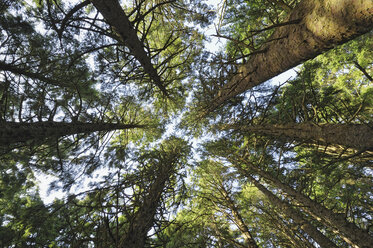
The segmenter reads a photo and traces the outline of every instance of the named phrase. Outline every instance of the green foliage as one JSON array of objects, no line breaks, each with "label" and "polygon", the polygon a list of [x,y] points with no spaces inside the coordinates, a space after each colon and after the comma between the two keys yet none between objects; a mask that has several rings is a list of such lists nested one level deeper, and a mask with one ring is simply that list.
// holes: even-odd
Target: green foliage
[{"label": "green foliage", "polygon": [[[51,136],[43,140],[35,139],[0,146],[0,247],[122,247],[132,237],[145,240],[145,247],[248,247],[250,234],[259,247],[313,247],[316,241],[297,222],[253,184],[253,178],[274,195],[298,211],[306,224],[311,224],[339,247],[349,247],[343,236],[321,218],[310,214],[309,207],[298,203],[298,199],[283,187],[278,187],[281,183],[344,218],[365,233],[372,234],[372,149],[360,150],[305,138],[295,139],[260,134],[248,128],[277,124],[311,123],[316,126],[330,123],[372,125],[373,97],[372,32],[357,38],[297,67],[297,76],[280,86],[273,86],[269,82],[226,102],[223,107],[206,117],[205,112],[221,87],[237,72],[237,66],[271,40],[272,31],[286,23],[288,15],[300,0],[238,0],[224,1],[218,16],[217,35],[228,40],[224,51],[212,55],[205,47],[208,41],[202,30],[212,23],[216,15],[206,3],[200,0],[152,1],[124,1],[122,7],[169,96],[164,95],[115,29],[108,24],[89,1],[34,0],[30,1],[0,1],[0,123],[66,122],[76,126],[81,123],[138,125],[134,129],[80,132],[59,137]],[[55,176],[49,191],[61,190],[66,196],[47,205],[43,201],[37,179],[45,175]]]},{"label": "green foliage", "polygon": [[[233,0],[231,1],[227,1],[226,6],[224,20],[222,24],[222,35],[228,36],[227,53],[230,58],[236,60],[241,59],[245,60],[251,53],[256,52],[261,49],[260,48],[268,39],[276,26],[286,21],[288,14],[298,1],[270,1],[256,0],[252,1],[242,0]],[[282,5],[275,2],[280,2],[285,3]]]}]

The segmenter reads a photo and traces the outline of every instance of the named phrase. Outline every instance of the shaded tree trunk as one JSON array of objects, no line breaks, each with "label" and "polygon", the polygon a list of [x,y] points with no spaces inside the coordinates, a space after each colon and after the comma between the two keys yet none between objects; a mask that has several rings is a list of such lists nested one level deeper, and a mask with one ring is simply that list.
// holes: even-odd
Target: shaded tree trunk
[{"label": "shaded tree trunk", "polygon": [[367,125],[363,124],[324,124],[302,123],[291,123],[289,124],[280,125],[274,124],[266,124],[258,126],[249,126],[227,125],[222,128],[225,129],[233,129],[256,133],[274,137],[283,137],[301,141],[308,143],[321,142],[324,144],[335,144],[356,149],[360,151],[369,150],[373,151],[373,129]]},{"label": "shaded tree trunk", "polygon": [[150,186],[145,197],[144,198],[142,204],[139,208],[134,215],[133,219],[131,220],[129,228],[126,235],[122,239],[121,243],[121,247],[125,248],[129,247],[134,248],[141,248],[145,247],[146,238],[149,231],[154,224],[154,218],[157,212],[160,202],[162,194],[165,189],[166,184],[169,179],[175,171],[175,163],[171,161],[167,161],[160,165],[159,165],[155,172],[155,180]]},{"label": "shaded tree trunk", "polygon": [[283,26],[276,29],[273,35],[269,38],[270,42],[266,43],[261,49],[262,53],[257,53],[251,56],[246,63],[240,67],[237,74],[225,85],[221,89],[206,111],[208,112],[212,111],[220,105],[233,97],[282,73],[307,60],[311,59],[335,46],[346,42],[358,36],[368,32],[373,28],[373,0],[302,0],[291,12],[287,22],[295,22],[296,24]]},{"label": "shaded tree trunk", "polygon": [[[278,213],[272,209],[269,210],[264,208],[265,207],[261,207],[255,206],[258,208],[262,211],[268,216],[269,216],[271,223],[277,227],[275,228],[282,232],[285,237],[291,242],[292,246],[292,247],[299,248],[314,248],[314,246],[310,243],[311,242],[307,239],[301,234],[297,231],[298,227],[293,223],[288,222],[284,222],[282,217],[278,215]],[[299,237],[299,235],[302,235],[302,237]]]},{"label": "shaded tree trunk", "polygon": [[144,70],[150,77],[156,86],[161,90],[164,95],[168,96],[167,91],[157,71],[154,67],[152,63],[151,59],[144,49],[144,44],[138,39],[137,32],[132,25],[124,11],[120,5],[118,0],[90,0],[96,8],[102,15],[106,20],[115,30],[119,36],[119,40],[123,45],[128,47],[130,51],[140,63]]},{"label": "shaded tree trunk", "polygon": [[238,227],[242,234],[246,243],[247,247],[252,248],[258,248],[258,246],[253,238],[253,237],[243,219],[236,205],[223,185],[220,185],[221,193],[224,199],[227,206],[231,211],[236,225]]},{"label": "shaded tree trunk", "polygon": [[279,211],[282,211],[285,215],[294,220],[295,223],[314,240],[321,246],[319,247],[328,248],[337,248],[337,246],[328,238],[319,231],[319,230],[306,220],[304,219],[303,214],[299,211],[293,208],[289,203],[284,201],[280,199],[261,184],[259,182],[249,175],[245,175],[272,203],[274,206],[278,207]]},{"label": "shaded tree trunk", "polygon": [[4,145],[7,146],[13,144],[25,142],[32,140],[36,140],[41,141],[47,139],[45,138],[58,137],[82,133],[89,133],[99,131],[110,131],[122,129],[145,128],[145,125],[129,124],[100,123],[87,123],[75,122],[71,123],[59,122],[55,122],[49,122],[19,123],[20,122],[0,122],[0,145]]},{"label": "shaded tree trunk", "polygon": [[[349,222],[345,219],[344,215],[335,213],[322,205],[314,201],[308,197],[290,187],[268,173],[260,169],[254,165],[250,165],[250,169],[260,176],[267,180],[274,186],[280,189],[288,195],[295,199],[305,211],[311,215],[317,220],[329,227],[333,229],[335,233],[339,234],[343,239],[353,247],[358,248],[369,248],[373,242],[373,237],[371,237],[367,231],[362,230],[354,224]],[[248,176],[246,172],[246,176]]]}]

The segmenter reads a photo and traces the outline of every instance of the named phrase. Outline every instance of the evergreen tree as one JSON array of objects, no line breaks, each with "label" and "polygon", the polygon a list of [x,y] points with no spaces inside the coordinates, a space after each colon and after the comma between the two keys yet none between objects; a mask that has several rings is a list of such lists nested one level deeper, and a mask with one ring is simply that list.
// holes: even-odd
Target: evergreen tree
[{"label": "evergreen tree", "polygon": [[[73,1],[47,0],[13,1],[5,0],[0,3],[0,246],[5,247],[258,247],[264,248],[277,247],[370,247],[373,242],[372,217],[372,115],[373,105],[372,82],[372,1],[300,0],[225,0],[216,12],[202,0],[168,0],[146,1],[91,0]],[[59,190],[65,195],[49,204],[44,203],[38,180],[43,180],[46,174],[54,178],[48,190]],[[209,39],[203,32],[215,21],[216,37],[227,40],[225,47],[214,54],[206,49]],[[296,69],[297,76],[277,85],[266,81],[301,63]]]}]

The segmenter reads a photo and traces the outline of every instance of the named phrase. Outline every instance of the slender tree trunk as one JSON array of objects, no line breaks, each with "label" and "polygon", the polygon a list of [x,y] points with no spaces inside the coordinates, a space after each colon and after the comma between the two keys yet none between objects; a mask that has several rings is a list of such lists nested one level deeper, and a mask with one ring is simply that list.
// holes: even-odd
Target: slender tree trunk
[{"label": "slender tree trunk", "polygon": [[209,112],[217,108],[219,105],[235,96],[280,74],[307,60],[311,59],[335,46],[346,42],[358,36],[368,32],[373,28],[373,0],[302,0],[291,12],[287,22],[296,22],[296,24],[283,26],[276,29],[273,35],[269,38],[270,42],[266,43],[261,49],[262,53],[257,53],[249,58],[247,62],[240,67],[237,74],[224,86],[221,89],[206,111]]},{"label": "slender tree trunk", "polygon": [[123,45],[128,47],[130,51],[140,63],[144,70],[150,77],[156,86],[161,90],[164,95],[168,96],[167,91],[157,71],[154,67],[152,63],[151,59],[144,49],[144,44],[138,39],[137,32],[132,25],[124,11],[120,5],[118,0],[90,0],[96,8],[102,15],[106,20],[115,30],[119,35],[120,40],[123,44]]},{"label": "slender tree trunk", "polygon": [[360,229],[354,224],[347,221],[343,215],[335,213],[322,205],[314,201],[308,197],[290,187],[268,173],[264,171],[253,165],[249,168],[260,176],[267,180],[274,186],[280,189],[288,195],[295,199],[305,211],[311,215],[317,220],[333,229],[335,233],[339,234],[344,240],[355,248],[369,248],[373,243],[373,237],[370,236],[368,232]]},{"label": "slender tree trunk", "polygon": [[131,221],[127,234],[123,238],[121,242],[121,247],[126,248],[130,247],[133,248],[143,248],[145,245],[147,234],[153,225],[158,206],[159,206],[162,193],[165,189],[165,186],[170,177],[174,173],[175,163],[171,162],[166,162],[160,165],[159,166],[154,173],[156,174],[154,182],[150,186],[146,195],[141,205],[135,214],[133,219]]},{"label": "slender tree trunk", "polygon": [[258,246],[253,238],[253,237],[243,219],[236,205],[223,185],[220,185],[221,192],[227,206],[231,211],[234,219],[234,221],[244,237],[245,242],[248,248],[258,248]]},{"label": "slender tree trunk", "polygon": [[265,187],[252,177],[248,175],[245,175],[272,203],[275,206],[287,216],[293,219],[295,223],[299,225],[301,229],[305,232],[323,248],[337,248],[337,246],[329,239],[324,235],[315,227],[306,220],[304,218],[302,213],[295,209],[288,203],[280,199],[267,189]]},{"label": "slender tree trunk", "polygon": [[[273,209],[268,210],[262,207],[257,207],[262,211],[268,216],[269,216],[271,223],[272,223],[276,226],[278,230],[282,232],[287,239],[291,242],[292,246],[292,247],[299,248],[314,248],[314,246],[301,234],[297,231],[298,227],[293,223],[285,223],[282,218],[282,217],[277,214]],[[303,236],[299,238],[299,234]]]},{"label": "slender tree trunk", "polygon": [[21,68],[25,66],[24,65],[22,66],[18,65],[8,64],[2,61],[0,61],[0,70],[3,71],[8,71],[15,74],[20,75],[22,75],[30,78],[33,79],[39,80],[48,84],[49,84],[61,87],[68,87],[72,88],[72,87],[76,88],[76,82],[67,83],[56,80],[55,79],[44,76],[40,73],[32,72],[30,69],[26,68]]},{"label": "slender tree trunk", "polygon": [[7,145],[19,143],[26,142],[30,140],[43,140],[47,138],[64,136],[82,133],[89,133],[97,131],[110,131],[122,129],[142,128],[147,127],[143,125],[131,124],[98,123],[87,123],[75,122],[71,123],[59,122],[38,122],[30,123],[8,122],[0,122],[0,145]]},{"label": "slender tree trunk", "polygon": [[228,125],[223,127],[223,129],[234,129],[266,135],[274,137],[283,137],[306,142],[321,142],[324,144],[335,144],[356,149],[360,151],[369,150],[373,151],[373,129],[367,125],[363,124],[324,124],[302,123],[292,123],[288,124],[280,125],[275,124],[271,124],[256,126],[246,126]]}]

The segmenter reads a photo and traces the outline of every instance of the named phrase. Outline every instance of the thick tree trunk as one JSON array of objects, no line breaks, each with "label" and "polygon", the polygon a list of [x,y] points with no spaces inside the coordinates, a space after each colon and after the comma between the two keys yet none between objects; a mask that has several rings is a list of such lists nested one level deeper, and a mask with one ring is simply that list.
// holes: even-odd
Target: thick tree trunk
[{"label": "thick tree trunk", "polygon": [[120,40],[123,44],[123,45],[128,47],[130,51],[140,63],[144,70],[150,77],[156,86],[161,90],[164,95],[168,96],[167,91],[157,71],[154,67],[152,63],[151,59],[144,49],[144,44],[140,41],[134,28],[120,5],[118,0],[90,0],[96,8],[102,15],[106,20],[115,30],[119,35]]},{"label": "thick tree trunk", "polygon": [[59,137],[76,134],[83,133],[89,133],[97,131],[110,131],[122,129],[142,128],[147,127],[143,125],[129,124],[99,123],[83,123],[77,122],[73,123],[55,122],[42,122],[26,123],[8,122],[0,123],[0,145],[8,145],[25,142],[31,140],[36,140],[41,141],[47,138],[55,137]]},{"label": "thick tree trunk", "polygon": [[369,248],[373,243],[373,237],[370,236],[368,232],[360,229],[354,224],[349,222],[345,219],[343,215],[335,213],[322,205],[314,201],[308,197],[290,187],[268,173],[260,169],[254,165],[249,168],[254,171],[254,172],[268,181],[274,186],[281,190],[294,199],[299,203],[302,208],[316,219],[325,225],[333,229],[335,233],[339,234],[344,240],[355,248]]},{"label": "thick tree trunk", "polygon": [[222,128],[227,129],[233,129],[262,134],[274,137],[283,137],[301,141],[308,143],[321,142],[324,144],[335,144],[356,149],[359,151],[369,150],[373,151],[373,128],[363,124],[324,124],[302,123],[291,123],[289,124],[279,125],[275,124],[255,126],[249,126],[227,125]]},{"label": "thick tree trunk", "polygon": [[303,214],[297,210],[293,208],[290,204],[280,199],[267,189],[265,187],[252,177],[248,175],[246,175],[249,180],[271,201],[274,206],[278,207],[279,211],[282,211],[285,215],[294,220],[295,223],[299,225],[301,229],[305,232],[323,248],[337,248],[337,246],[329,239],[325,236],[315,227],[303,218]]},{"label": "thick tree trunk", "polygon": [[373,0],[303,0],[293,9],[287,21],[290,22],[299,22],[296,24],[279,27],[269,39],[271,40],[260,49],[264,52],[252,55],[246,63],[239,68],[238,72],[219,92],[208,108],[208,112],[212,111],[225,101],[288,70],[305,61],[311,59],[335,46],[346,42],[358,36],[368,32],[373,28]]},{"label": "thick tree trunk", "polygon": [[236,205],[231,197],[222,184],[220,188],[223,197],[227,206],[231,211],[236,225],[238,227],[242,234],[246,243],[247,247],[252,248],[258,248],[258,246],[253,238],[253,237],[243,219]]},{"label": "thick tree trunk", "polygon": [[154,173],[156,174],[155,179],[148,190],[147,194],[143,200],[143,202],[136,213],[131,221],[127,234],[123,238],[121,242],[123,248],[131,247],[132,248],[141,248],[145,247],[146,237],[147,239],[147,234],[153,225],[155,216],[161,199],[162,193],[165,189],[165,186],[170,177],[174,172],[175,163],[171,162],[162,163]]}]

